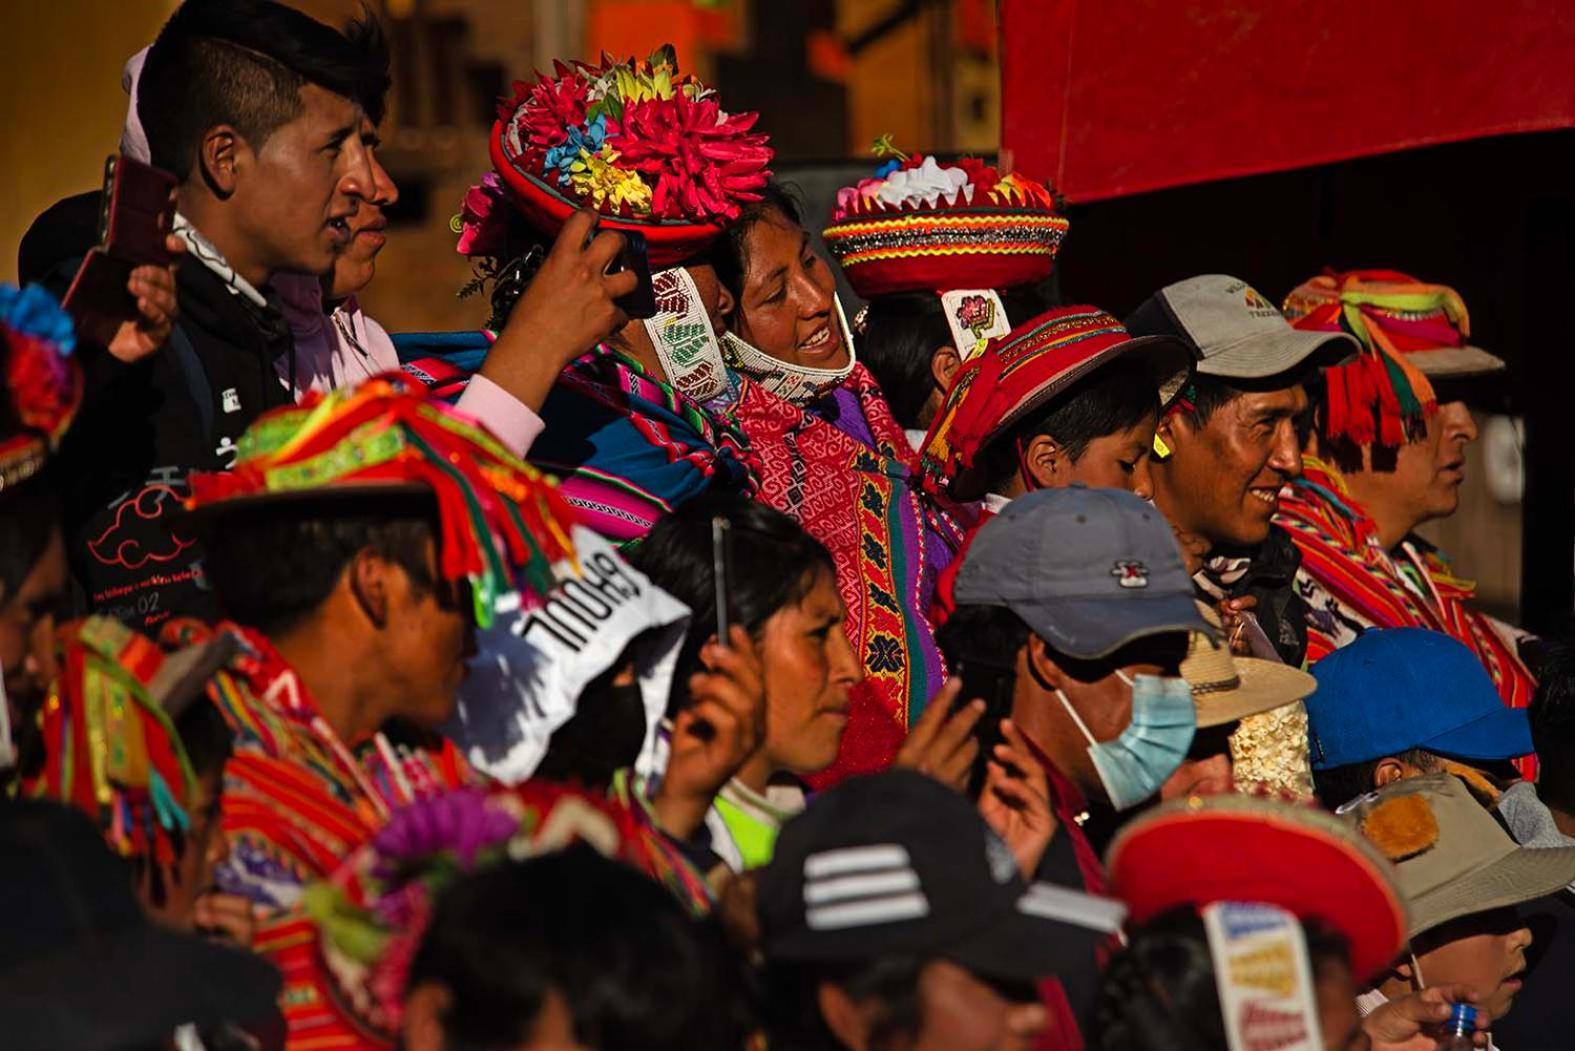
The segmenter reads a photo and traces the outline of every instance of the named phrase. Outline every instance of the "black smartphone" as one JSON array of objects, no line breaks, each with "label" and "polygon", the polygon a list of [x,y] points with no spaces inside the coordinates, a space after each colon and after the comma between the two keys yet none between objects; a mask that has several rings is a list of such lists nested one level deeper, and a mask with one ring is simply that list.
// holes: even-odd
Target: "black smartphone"
[{"label": "black smartphone", "polygon": [[614,300],[620,309],[632,319],[643,319],[652,317],[657,313],[649,261],[647,242],[643,234],[636,231],[620,230],[624,240],[624,246],[607,273],[630,271],[636,273],[637,283],[634,290]]},{"label": "black smartphone", "polygon": [[967,792],[970,799],[977,799],[983,787],[996,746],[1004,742],[1000,726],[1002,720],[1011,717],[1017,669],[985,661],[965,659],[957,666],[956,673],[963,683],[954,705],[955,712],[978,698],[986,702],[986,708],[974,731],[979,743],[979,750],[969,776]]},{"label": "black smartphone", "polygon": [[731,582],[733,578],[731,522],[723,516],[715,516],[711,520],[714,594],[717,641],[724,646],[729,645],[730,628],[736,621],[732,608],[732,593]]}]

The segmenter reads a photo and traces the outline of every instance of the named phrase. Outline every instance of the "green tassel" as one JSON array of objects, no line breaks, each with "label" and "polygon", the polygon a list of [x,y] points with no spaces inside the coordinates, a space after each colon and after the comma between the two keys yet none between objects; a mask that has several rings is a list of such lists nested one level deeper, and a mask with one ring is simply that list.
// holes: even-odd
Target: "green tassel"
[{"label": "green tassel", "polygon": [[183,832],[189,831],[190,819],[174,797],[162,776],[156,770],[149,773],[149,794],[161,827],[168,829],[178,828]]}]

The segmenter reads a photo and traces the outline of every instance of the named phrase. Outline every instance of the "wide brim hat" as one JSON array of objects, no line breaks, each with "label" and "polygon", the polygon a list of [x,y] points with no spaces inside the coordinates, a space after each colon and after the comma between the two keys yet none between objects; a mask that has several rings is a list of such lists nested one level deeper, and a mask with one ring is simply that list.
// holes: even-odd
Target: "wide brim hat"
[{"label": "wide brim hat", "polygon": [[[1232,654],[1226,640],[1196,633],[1192,637],[1188,655],[1180,665],[1180,674],[1191,687],[1197,711],[1197,724],[1200,729],[1224,725],[1291,704],[1312,694],[1317,689],[1317,680],[1306,672],[1278,662]],[[1218,615],[1204,603],[1198,603],[1199,613],[1218,632],[1222,631]]]},{"label": "wide brim hat", "polygon": [[1154,376],[1161,402],[1184,384],[1196,357],[1192,349],[1180,339],[1166,336],[1131,337],[1116,318],[1093,306],[1054,308],[1014,328],[1007,336],[993,341],[959,370],[921,447],[921,471],[927,487],[945,486],[955,500],[974,500],[983,495],[986,481],[981,475],[981,454],[991,441],[1101,367],[1118,359],[1131,358],[1145,364]]},{"label": "wide brim hat", "polygon": [[1176,907],[1200,908],[1219,901],[1274,904],[1304,920],[1314,919],[1338,931],[1349,943],[1352,970],[1359,982],[1380,974],[1401,951],[1407,932],[1406,908],[1385,857],[1335,817],[1311,807],[1264,798],[1229,794],[1176,800],[1163,804],[1122,828],[1109,849],[1106,862],[1113,894],[1129,906],[1131,923],[1140,925]]},{"label": "wide brim hat", "polygon": [[1457,347],[1442,347],[1404,352],[1400,356],[1430,378],[1459,378],[1489,374],[1507,369],[1507,364],[1503,359],[1480,347],[1469,344]]},{"label": "wide brim hat", "polygon": [[1397,781],[1340,808],[1341,819],[1393,861],[1397,885],[1405,896],[1410,917],[1410,938],[1460,918],[1514,906],[1554,894],[1575,880],[1575,847],[1528,848],[1518,845],[1476,798],[1463,780],[1447,772]]}]

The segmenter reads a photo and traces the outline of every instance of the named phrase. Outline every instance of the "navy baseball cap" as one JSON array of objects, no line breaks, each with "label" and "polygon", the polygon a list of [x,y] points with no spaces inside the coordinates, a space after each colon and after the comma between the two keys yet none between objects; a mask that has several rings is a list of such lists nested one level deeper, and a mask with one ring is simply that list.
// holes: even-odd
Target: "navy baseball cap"
[{"label": "navy baseball cap", "polygon": [[1157,509],[1127,491],[1077,486],[1035,491],[1013,501],[981,528],[969,547],[953,588],[956,605],[982,605],[1008,608],[1057,651],[1078,659],[1099,659],[1140,638],[1168,632],[1214,633],[1198,612],[1191,581],[1170,525]]},{"label": "navy baseball cap", "polygon": [[1313,769],[1324,770],[1419,749],[1460,760],[1497,761],[1521,757],[1534,751],[1526,710],[1506,708],[1485,668],[1466,646],[1446,634],[1418,628],[1372,629],[1311,667],[1319,688],[1304,701],[1309,721],[1309,744]]}]

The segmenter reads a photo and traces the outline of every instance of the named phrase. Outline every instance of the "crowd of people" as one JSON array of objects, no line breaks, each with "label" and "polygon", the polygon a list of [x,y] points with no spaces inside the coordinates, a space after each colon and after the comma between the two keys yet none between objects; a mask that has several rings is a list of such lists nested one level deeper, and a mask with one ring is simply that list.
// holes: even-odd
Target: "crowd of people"
[{"label": "crowd of people", "polygon": [[[819,255],[794,190],[773,179],[770,133],[658,48],[648,58],[560,63],[500,100],[485,171],[454,219],[482,329],[391,335],[360,308],[400,190],[378,159],[390,57],[374,20],[331,26],[270,0],[187,0],[123,72],[129,106],[120,152],[175,176],[172,264],[132,269],[119,321],[86,323],[58,305],[100,237],[101,193],[66,198],[39,217],[19,247],[21,286],[0,288],[0,657],[3,661],[0,995],[7,1047],[72,1049],[329,1048],[853,1051],[1558,1048],[1575,1018],[1561,988],[1575,971],[1575,656],[1492,617],[1417,526],[1455,512],[1474,426],[1465,393],[1505,363],[1472,343],[1467,307],[1450,287],[1388,270],[1320,273],[1275,304],[1238,276],[1198,274],[1158,290],[1127,317],[1056,300],[1053,268],[1069,226],[1052,187],[982,161],[884,152],[871,176],[841,190]],[[835,268],[868,306],[844,311]]]}]

